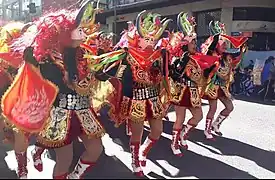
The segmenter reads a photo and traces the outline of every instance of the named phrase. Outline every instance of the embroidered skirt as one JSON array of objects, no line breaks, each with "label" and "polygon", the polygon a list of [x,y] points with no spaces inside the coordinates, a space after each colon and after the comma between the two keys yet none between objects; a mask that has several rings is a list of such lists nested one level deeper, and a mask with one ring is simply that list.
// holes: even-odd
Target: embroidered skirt
[{"label": "embroidered skirt", "polygon": [[203,97],[203,99],[208,100],[216,100],[220,98],[220,97],[224,97],[231,98],[231,95],[227,87],[218,85],[213,85],[212,87],[207,89],[204,94]]},{"label": "embroidered skirt", "polygon": [[170,102],[171,100],[171,104],[185,107],[190,108],[195,107],[193,108],[200,107],[201,107],[201,99],[199,89],[197,86],[189,86],[183,83],[177,83],[170,79],[171,95],[172,96]]},{"label": "embroidered skirt", "polygon": [[71,110],[65,109],[58,107],[53,107],[51,111],[50,116],[48,119],[48,123],[42,132],[40,132],[37,138],[37,145],[42,146],[48,148],[57,148],[71,144],[73,141],[81,135],[85,135],[90,138],[94,138],[94,137],[98,138],[104,136],[104,128],[100,123],[98,119],[96,114],[92,108],[88,109],[76,110]]}]

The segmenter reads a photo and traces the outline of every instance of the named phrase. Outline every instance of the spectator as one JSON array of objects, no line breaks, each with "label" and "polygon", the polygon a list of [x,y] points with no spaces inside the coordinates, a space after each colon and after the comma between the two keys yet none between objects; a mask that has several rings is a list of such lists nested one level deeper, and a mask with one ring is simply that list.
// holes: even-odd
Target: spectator
[{"label": "spectator", "polygon": [[235,71],[234,77],[234,81],[232,85],[232,89],[234,94],[238,95],[240,93],[241,89],[241,87],[240,87],[242,75],[240,71],[240,68],[237,68]]},{"label": "spectator", "polygon": [[245,68],[243,69],[248,72],[249,72],[253,71],[254,65],[254,61],[252,60],[250,60],[250,64]]},{"label": "spectator", "polygon": [[267,59],[271,62],[268,63],[270,63],[270,67],[268,73],[268,79],[266,85],[266,92],[264,98],[265,102],[267,100],[274,100],[274,92],[275,76],[275,58],[272,56],[271,56]]}]

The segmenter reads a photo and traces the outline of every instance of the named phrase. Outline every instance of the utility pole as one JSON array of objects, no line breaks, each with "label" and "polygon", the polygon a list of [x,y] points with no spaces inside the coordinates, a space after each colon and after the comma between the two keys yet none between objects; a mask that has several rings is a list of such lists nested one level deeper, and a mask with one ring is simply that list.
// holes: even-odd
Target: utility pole
[{"label": "utility pole", "polygon": [[[113,4],[112,2],[113,6],[114,12],[114,19],[113,28],[114,34],[117,34],[116,30],[117,32],[117,13],[116,8],[117,4],[117,0],[112,0]],[[114,40],[116,44],[116,37],[118,36],[114,36]]]}]

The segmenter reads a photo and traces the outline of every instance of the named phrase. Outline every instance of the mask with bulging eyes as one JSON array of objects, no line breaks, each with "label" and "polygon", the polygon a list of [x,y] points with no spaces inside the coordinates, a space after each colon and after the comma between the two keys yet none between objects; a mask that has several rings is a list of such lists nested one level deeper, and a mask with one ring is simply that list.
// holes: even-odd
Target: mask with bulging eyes
[{"label": "mask with bulging eyes", "polygon": [[140,49],[149,49],[147,48],[153,49],[155,46],[157,42],[153,39],[155,38],[140,38],[139,41],[138,45],[140,45],[138,46],[142,48]]},{"label": "mask with bulging eyes", "polygon": [[76,29],[72,31],[71,35],[71,39],[74,40],[84,40],[87,36],[85,32],[84,33],[83,28],[79,27],[77,28]]}]

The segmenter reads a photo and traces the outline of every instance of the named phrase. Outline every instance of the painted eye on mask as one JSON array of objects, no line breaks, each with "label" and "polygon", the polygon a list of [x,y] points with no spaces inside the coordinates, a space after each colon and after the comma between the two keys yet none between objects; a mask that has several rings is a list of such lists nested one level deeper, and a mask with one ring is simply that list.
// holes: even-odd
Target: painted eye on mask
[{"label": "painted eye on mask", "polygon": [[84,40],[86,38],[86,34],[84,32],[82,28],[79,28],[75,29],[73,32],[72,30],[71,36],[72,40]]}]

